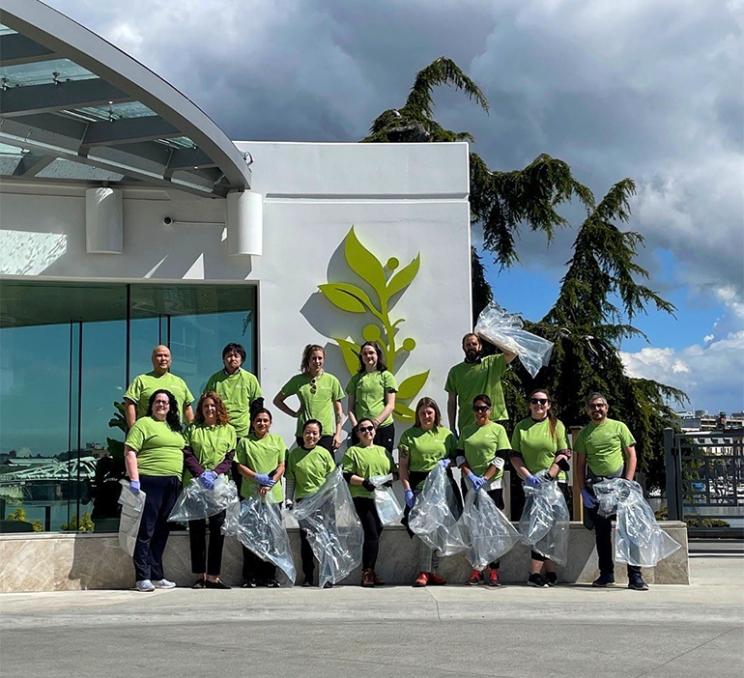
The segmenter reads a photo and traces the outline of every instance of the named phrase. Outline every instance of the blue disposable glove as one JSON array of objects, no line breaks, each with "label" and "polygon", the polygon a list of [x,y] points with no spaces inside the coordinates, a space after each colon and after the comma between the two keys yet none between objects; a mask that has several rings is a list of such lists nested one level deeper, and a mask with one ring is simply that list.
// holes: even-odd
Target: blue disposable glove
[{"label": "blue disposable glove", "polygon": [[451,460],[447,458],[446,458],[439,461],[439,465],[444,469],[446,469],[450,466],[451,462]]},{"label": "blue disposable glove", "polygon": [[476,492],[483,487],[487,483],[486,479],[471,472],[467,477],[471,484],[473,488]]},{"label": "blue disposable glove", "polygon": [[585,488],[581,490],[581,495],[583,503],[586,508],[590,509],[594,508],[597,504],[597,500],[593,495],[588,489]]},{"label": "blue disposable glove", "polygon": [[203,488],[211,490],[214,486],[214,483],[218,475],[212,471],[204,471],[198,478],[199,481]]},{"label": "blue disposable glove", "polygon": [[404,496],[406,505],[409,508],[413,508],[415,501],[415,496],[412,490],[408,489],[409,490],[405,490]]},{"label": "blue disposable glove", "polygon": [[140,484],[139,480],[131,480],[129,486],[130,491],[135,495],[138,495],[140,492]]},{"label": "blue disposable glove", "polygon": [[256,474],[255,479],[260,485],[267,487],[271,487],[275,484],[274,480],[270,478],[268,474]]},{"label": "blue disposable glove", "polygon": [[540,478],[530,473],[525,480],[524,483],[530,487],[537,488],[542,482]]}]

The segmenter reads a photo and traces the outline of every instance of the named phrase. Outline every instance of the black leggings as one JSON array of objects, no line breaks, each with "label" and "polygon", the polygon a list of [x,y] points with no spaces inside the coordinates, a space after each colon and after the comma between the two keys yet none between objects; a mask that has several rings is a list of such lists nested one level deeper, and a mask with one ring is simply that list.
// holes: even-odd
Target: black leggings
[{"label": "black leggings", "polygon": [[242,547],[243,557],[243,578],[246,582],[254,579],[260,583],[264,583],[275,579],[276,571],[276,566],[270,561],[264,561],[249,549],[244,546]]},{"label": "black leggings", "polygon": [[[220,575],[224,538],[221,529],[227,512],[223,511],[207,519],[202,519],[189,522],[189,536],[192,570],[196,574],[206,573],[211,576],[216,576]],[[209,524],[209,543],[207,548],[206,541],[206,530],[207,520]]]},{"label": "black leggings", "polygon": [[353,502],[364,531],[364,542],[362,554],[362,569],[374,569],[378,555],[379,549],[379,541],[383,528],[376,509],[374,499],[365,497],[354,497]]}]

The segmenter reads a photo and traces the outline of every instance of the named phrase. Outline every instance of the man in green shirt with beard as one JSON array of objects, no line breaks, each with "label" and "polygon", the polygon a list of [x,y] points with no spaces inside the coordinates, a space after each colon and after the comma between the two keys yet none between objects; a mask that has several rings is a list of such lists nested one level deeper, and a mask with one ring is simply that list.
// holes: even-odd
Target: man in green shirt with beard
[{"label": "man in green shirt with beard", "polygon": [[[624,423],[608,418],[609,405],[603,393],[590,393],[586,400],[586,407],[591,423],[581,430],[574,443],[578,467],[578,486],[585,509],[589,512],[594,524],[600,574],[592,585],[596,587],[605,587],[614,583],[614,566],[612,554],[612,516],[605,517],[598,514],[596,496],[592,488],[593,484],[609,478],[623,477],[627,480],[633,480],[637,463],[634,437]],[[628,589],[644,591],[649,588],[641,576],[641,567],[627,565]]]}]

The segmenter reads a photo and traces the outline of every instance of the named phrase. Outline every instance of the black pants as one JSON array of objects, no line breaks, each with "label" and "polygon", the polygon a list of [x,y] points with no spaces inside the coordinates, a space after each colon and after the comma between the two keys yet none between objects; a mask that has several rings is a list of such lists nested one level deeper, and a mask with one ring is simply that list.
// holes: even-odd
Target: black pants
[{"label": "black pants", "polygon": [[180,478],[173,476],[140,476],[141,490],[146,493],[146,498],[139,530],[133,556],[134,567],[137,581],[149,579],[159,580],[164,578],[162,560],[169,534],[169,526],[167,519],[177,499],[181,485]]},{"label": "black pants", "polygon": [[[607,517],[599,515],[597,507],[590,509],[583,508],[591,513],[594,524],[596,544],[600,574],[605,575],[614,575],[614,565],[612,543],[612,521],[615,517],[614,515]],[[641,572],[641,568],[637,566],[627,565],[627,572],[629,577],[634,576],[640,576]]]},{"label": "black pants", "polygon": [[[496,505],[500,510],[504,510],[503,491],[502,487],[497,489],[490,490],[486,491],[489,497],[493,500]],[[466,496],[468,492],[472,491],[472,486],[469,481],[463,478],[462,486]],[[493,569],[498,569],[500,565],[500,560],[496,560],[489,564],[489,567]]]},{"label": "black pants", "polygon": [[[568,486],[566,482],[559,482],[558,486],[567,503],[569,501],[569,497]],[[531,553],[531,558],[536,561],[543,562],[550,559],[533,550]]]},{"label": "black pants", "polygon": [[[211,576],[219,576],[221,569],[222,555],[224,539],[221,529],[227,512],[223,511],[209,518],[189,522],[189,536],[192,570],[196,574],[206,573]],[[209,525],[209,543],[207,548],[206,535],[207,521]]]},{"label": "black pants", "polygon": [[276,571],[276,566],[270,561],[264,561],[249,549],[244,546],[242,547],[243,555],[243,577],[244,581],[255,580],[258,582],[266,582],[275,579]]},{"label": "black pants", "polygon": [[[317,444],[323,447],[330,452],[332,457],[334,456],[334,450],[332,446],[333,436],[331,435],[321,435]],[[304,443],[302,436],[296,436],[296,442],[298,447],[302,447]]]},{"label": "black pants", "polygon": [[307,535],[307,531],[300,525],[301,562],[303,574],[306,579],[312,580],[315,568],[314,557]]},{"label": "black pants", "polygon": [[[395,434],[395,428],[393,423],[388,425],[379,427],[376,431],[373,442],[374,444],[384,447],[392,456]],[[354,429],[352,429],[351,436],[351,446],[359,444],[359,438]]]},{"label": "black pants", "polygon": [[379,542],[383,527],[376,510],[375,503],[373,498],[360,497],[354,497],[353,502],[364,531],[364,541],[362,553],[362,569],[374,569],[379,551]]}]

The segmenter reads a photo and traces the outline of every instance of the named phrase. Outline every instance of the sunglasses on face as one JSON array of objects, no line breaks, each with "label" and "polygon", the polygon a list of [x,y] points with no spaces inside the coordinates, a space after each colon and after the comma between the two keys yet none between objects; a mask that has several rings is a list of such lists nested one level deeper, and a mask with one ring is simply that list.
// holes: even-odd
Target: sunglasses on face
[{"label": "sunglasses on face", "polygon": [[547,399],[533,398],[529,402],[533,405],[545,405],[549,402],[548,401]]},{"label": "sunglasses on face", "polygon": [[370,425],[366,426],[358,427],[358,432],[364,433],[368,432],[372,432],[374,431],[374,427],[375,426]]},{"label": "sunglasses on face", "polygon": [[478,412],[485,412],[491,409],[489,406],[483,405],[479,405],[481,406],[475,406],[473,407],[473,411]]}]

